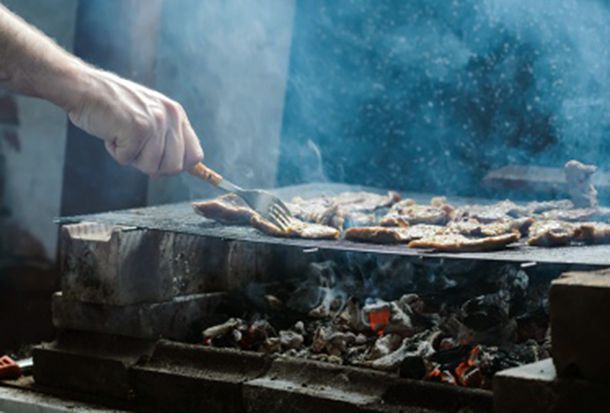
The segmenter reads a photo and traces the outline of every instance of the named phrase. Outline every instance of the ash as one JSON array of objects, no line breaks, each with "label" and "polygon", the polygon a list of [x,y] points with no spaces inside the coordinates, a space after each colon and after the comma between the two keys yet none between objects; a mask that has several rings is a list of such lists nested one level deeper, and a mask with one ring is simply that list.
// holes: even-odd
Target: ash
[{"label": "ash", "polygon": [[235,292],[225,304],[222,313],[226,315],[226,321],[203,329],[203,345],[229,347],[266,353],[276,357],[295,357],[380,370],[407,378],[427,380],[471,387],[489,388],[495,372],[549,357],[548,305],[547,296],[551,277],[536,274],[531,276],[518,266],[489,263],[436,262],[429,264],[416,264],[394,257],[347,257],[346,262],[328,261],[310,264],[305,281],[297,282],[293,280],[275,284],[252,284],[242,291]]}]

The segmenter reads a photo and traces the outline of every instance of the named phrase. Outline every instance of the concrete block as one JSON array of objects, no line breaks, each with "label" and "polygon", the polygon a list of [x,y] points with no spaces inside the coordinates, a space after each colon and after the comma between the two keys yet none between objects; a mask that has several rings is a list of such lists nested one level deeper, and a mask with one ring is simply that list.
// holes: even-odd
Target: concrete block
[{"label": "concrete block", "polygon": [[133,394],[130,382],[130,368],[139,361],[152,355],[154,348],[154,342],[142,340],[87,333],[63,332],[55,342],[43,344],[35,348],[33,352],[34,368],[34,378],[37,385],[62,389],[96,395],[102,398],[107,398],[127,400],[132,398]]},{"label": "concrete block", "polygon": [[242,383],[261,375],[269,368],[270,360],[266,355],[250,352],[241,352],[230,349],[219,349],[201,346],[160,341],[152,357],[147,363],[133,367],[132,374],[137,406],[147,407],[154,411],[191,412],[230,413],[244,413],[244,402],[242,396]]},{"label": "concrete block", "polygon": [[67,297],[87,302],[121,305],[150,301],[161,301],[169,299],[176,293],[168,268],[164,267],[162,257],[168,253],[167,249],[171,242],[155,231],[142,230],[132,227],[86,222],[77,224],[63,225],[61,232],[62,270],[62,290]]},{"label": "concrete block", "polygon": [[179,340],[195,340],[200,338],[201,330],[201,323],[208,317],[213,316],[225,293],[214,293],[180,296],[168,301],[157,303],[146,303],[121,306],[80,302],[67,297],[63,293],[59,292],[53,295],[53,323],[57,328],[102,333],[114,335],[150,339],[156,339],[161,337]]},{"label": "concrete block", "polygon": [[542,413],[564,413],[606,411],[610,403],[610,386],[578,379],[558,378],[551,358],[516,368],[508,369],[496,374],[493,385],[494,403],[494,413]]},{"label": "concrete block", "polygon": [[245,382],[243,386],[243,396],[247,413],[265,413],[292,411],[295,406],[299,406],[299,411],[313,413],[330,411],[338,413],[357,412],[395,413],[455,411],[490,412],[492,401],[490,392],[476,389],[469,389],[415,380],[402,379],[390,374],[367,369],[342,366],[308,360],[289,358],[278,358],[272,361],[271,368],[262,376]]},{"label": "concrete block", "polygon": [[610,383],[610,270],[603,270],[594,272],[574,272],[566,273],[552,282],[550,293],[550,314],[553,360],[559,376],[572,377],[580,377],[590,380]]},{"label": "concrete block", "polygon": [[305,253],[300,249],[262,243],[254,243],[168,231],[152,230],[93,222],[84,222],[76,224],[63,225],[62,230],[62,290],[66,298],[85,302],[114,305],[127,305],[150,302],[168,301],[177,296],[229,290],[251,282],[302,274],[312,256]]}]

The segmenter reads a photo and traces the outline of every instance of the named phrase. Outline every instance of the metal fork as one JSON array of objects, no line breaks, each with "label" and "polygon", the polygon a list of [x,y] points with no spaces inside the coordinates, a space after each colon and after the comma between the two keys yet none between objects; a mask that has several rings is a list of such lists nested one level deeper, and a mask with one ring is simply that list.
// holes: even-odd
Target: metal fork
[{"label": "metal fork", "polygon": [[260,190],[246,190],[236,185],[225,179],[219,174],[200,162],[188,171],[190,174],[206,181],[228,192],[234,193],[244,200],[250,207],[283,231],[289,230],[293,216],[285,204],[277,197],[268,192]]}]

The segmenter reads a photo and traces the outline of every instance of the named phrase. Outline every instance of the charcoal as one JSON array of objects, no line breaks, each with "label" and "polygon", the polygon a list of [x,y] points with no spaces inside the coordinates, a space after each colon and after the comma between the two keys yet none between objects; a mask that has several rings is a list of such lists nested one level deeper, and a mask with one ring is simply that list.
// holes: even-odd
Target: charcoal
[{"label": "charcoal", "polygon": [[241,339],[239,344],[241,348],[246,349],[253,349],[257,348],[266,340],[271,337],[275,337],[277,334],[275,329],[268,321],[263,319],[259,319],[251,323],[247,329],[247,333],[243,335],[242,339]]},{"label": "charcoal", "polygon": [[301,347],[304,343],[304,339],[302,335],[293,331],[287,330],[283,330],[279,332],[279,337],[282,348],[286,350],[293,349],[297,349]]},{"label": "charcoal", "polygon": [[395,333],[405,337],[411,336],[415,333],[415,329],[411,320],[411,317],[397,304],[393,302],[390,307],[391,314],[389,323],[384,331],[388,333]]},{"label": "charcoal", "polygon": [[430,381],[435,382],[455,385],[457,384],[456,380],[454,376],[450,371],[445,369],[435,368],[426,375],[426,379]]},{"label": "charcoal", "polygon": [[268,306],[273,310],[277,311],[282,309],[283,308],[283,304],[281,300],[274,295],[270,294],[268,294],[264,295],[264,297]]},{"label": "charcoal", "polygon": [[269,337],[263,341],[259,348],[259,351],[262,352],[269,354],[280,352],[282,348],[282,345],[279,337]]},{"label": "charcoal", "polygon": [[343,364],[343,361],[341,357],[335,355],[323,354],[315,354],[310,357],[311,359],[319,361],[322,361],[335,364]]},{"label": "charcoal", "polygon": [[292,329],[296,332],[302,335],[306,334],[305,333],[305,326],[303,322],[304,321],[297,321],[294,325]]},{"label": "charcoal", "polygon": [[312,345],[313,352],[318,353],[324,352],[330,355],[339,356],[347,350],[348,346],[354,343],[356,339],[356,335],[350,332],[346,333],[333,330],[331,327],[321,327],[316,330]]},{"label": "charcoal", "polygon": [[456,376],[457,382],[463,386],[468,387],[481,387],[485,380],[485,378],[481,370],[478,366],[474,365],[470,365],[463,361],[458,367],[454,369],[454,375]]},{"label": "charcoal", "polygon": [[[294,285],[293,281],[249,288],[249,302],[235,307],[240,312],[228,313],[248,318],[250,325],[239,318],[233,318],[222,324],[206,329],[204,343],[215,346],[232,347],[282,356],[303,358],[332,363],[360,366],[394,373],[406,378],[420,379],[471,387],[490,387],[492,378],[497,371],[535,361],[547,356],[549,348],[548,299],[549,279],[515,265],[501,265],[490,263],[449,264],[440,260],[416,266],[399,260],[349,256],[343,261],[318,263],[310,266],[305,281]],[[383,288],[372,283],[373,277],[386,277]],[[401,274],[406,274],[407,281],[398,288],[394,283]],[[256,306],[247,308],[252,301]]]},{"label": "charcoal", "polygon": [[356,338],[354,343],[357,345],[362,345],[367,343],[368,341],[367,337],[364,334],[360,333],[356,335]]},{"label": "charcoal", "polygon": [[368,331],[370,328],[364,318],[362,309],[358,299],[354,297],[350,297],[347,301],[344,309],[340,315],[338,321],[346,326],[351,330],[355,332]]},{"label": "charcoal", "polygon": [[466,358],[469,354],[472,349],[470,346],[461,345],[456,347],[444,350],[437,351],[437,352],[430,356],[430,360],[444,366],[456,366]]},{"label": "charcoal", "polygon": [[383,336],[382,336],[377,339],[367,355],[367,359],[374,360],[387,355],[397,350],[402,343],[402,337],[396,334],[388,334]]},{"label": "charcoal", "polygon": [[476,297],[464,303],[461,308],[460,321],[465,328],[460,334],[462,341],[467,340],[466,337],[470,337],[470,341],[473,341],[485,344],[501,344],[512,340],[516,336],[517,322],[509,317],[509,293],[505,290],[501,290],[496,293]]},{"label": "charcoal", "polygon": [[412,355],[405,357],[399,366],[399,376],[403,378],[418,379],[422,379],[426,376],[427,370],[426,363],[424,357],[420,356]]},{"label": "charcoal", "polygon": [[429,338],[430,333],[426,332],[407,338],[405,338],[399,348],[393,352],[380,358],[364,364],[373,368],[386,371],[396,371],[404,359],[408,357],[426,357],[434,353],[434,350],[430,341]]},{"label": "charcoal", "polygon": [[227,345],[231,345],[231,342],[239,342],[241,339],[241,334],[239,330],[246,330],[246,325],[244,321],[240,319],[236,318],[231,318],[224,323],[210,327],[204,330],[203,333],[204,342],[207,341],[219,339],[223,337],[227,338],[228,342]]}]

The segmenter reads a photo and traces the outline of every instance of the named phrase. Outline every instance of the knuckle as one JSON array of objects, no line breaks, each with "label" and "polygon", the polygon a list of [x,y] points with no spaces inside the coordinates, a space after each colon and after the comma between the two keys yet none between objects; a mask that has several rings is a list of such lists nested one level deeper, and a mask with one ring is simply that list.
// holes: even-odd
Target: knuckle
[{"label": "knuckle", "polygon": [[160,108],[152,110],[152,122],[155,128],[160,129],[158,130],[164,129],[166,122],[167,114]]},{"label": "knuckle", "polygon": [[167,105],[168,110],[177,118],[182,118],[186,117],[186,112],[182,105],[176,101],[170,100]]},{"label": "knuckle", "polygon": [[146,137],[154,127],[149,119],[143,116],[139,116],[134,118],[133,123],[135,134],[139,139]]}]

